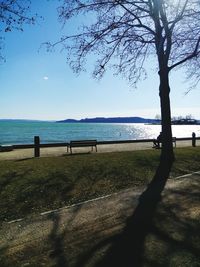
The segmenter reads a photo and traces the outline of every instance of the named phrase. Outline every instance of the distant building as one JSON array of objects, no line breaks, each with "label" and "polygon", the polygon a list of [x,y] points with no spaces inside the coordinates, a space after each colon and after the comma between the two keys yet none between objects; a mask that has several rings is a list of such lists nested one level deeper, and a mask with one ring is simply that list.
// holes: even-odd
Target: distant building
[{"label": "distant building", "polygon": [[176,120],[172,121],[172,125],[195,125],[200,123],[195,119],[179,119],[181,120]]}]

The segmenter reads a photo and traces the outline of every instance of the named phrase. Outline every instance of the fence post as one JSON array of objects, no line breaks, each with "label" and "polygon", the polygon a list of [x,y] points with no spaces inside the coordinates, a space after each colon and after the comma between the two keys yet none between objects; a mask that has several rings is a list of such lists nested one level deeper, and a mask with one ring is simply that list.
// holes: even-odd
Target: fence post
[{"label": "fence post", "polygon": [[195,147],[196,145],[196,135],[194,131],[192,134],[192,146]]},{"label": "fence post", "polygon": [[40,157],[40,137],[38,136],[34,136],[34,157]]}]

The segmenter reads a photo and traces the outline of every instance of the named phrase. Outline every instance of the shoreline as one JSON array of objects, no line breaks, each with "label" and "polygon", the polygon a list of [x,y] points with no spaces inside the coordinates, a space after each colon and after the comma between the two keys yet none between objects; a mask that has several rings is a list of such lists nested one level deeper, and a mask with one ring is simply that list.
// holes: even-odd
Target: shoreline
[{"label": "shoreline", "polygon": [[[113,152],[128,151],[141,150],[152,149],[152,142],[147,142],[143,143],[136,143],[114,144],[98,144],[97,146],[97,153],[105,153]],[[5,152],[0,152],[0,160],[18,160],[29,159],[34,157],[34,149],[32,148],[27,148],[25,149],[15,149],[11,151]],[[47,148],[40,148],[40,157],[65,156],[70,154],[71,153],[67,153],[67,147],[49,147]],[[91,151],[90,147],[81,147],[79,148],[73,148],[73,154],[82,153],[80,154],[91,153],[96,153],[96,152],[91,152]],[[192,147],[191,139],[187,141],[177,141],[176,144],[177,148],[180,147]],[[200,140],[197,140],[197,145],[199,145],[200,144]]]}]

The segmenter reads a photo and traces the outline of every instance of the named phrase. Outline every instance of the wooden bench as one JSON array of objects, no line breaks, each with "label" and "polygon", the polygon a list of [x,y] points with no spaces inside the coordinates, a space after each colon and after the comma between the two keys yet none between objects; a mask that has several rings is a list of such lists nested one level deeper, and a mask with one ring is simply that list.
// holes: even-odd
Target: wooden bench
[{"label": "wooden bench", "polygon": [[67,152],[68,154],[70,148],[70,152],[72,155],[72,148],[75,147],[89,147],[89,146],[91,147],[91,151],[93,151],[94,146],[97,153],[97,140],[77,140],[75,141],[70,141],[70,142],[67,146]]},{"label": "wooden bench", "polygon": [[[162,147],[162,141],[163,140],[159,141],[156,139],[154,139],[153,142],[153,148],[157,148],[158,149]],[[173,143],[175,148],[176,146],[176,137],[172,137],[172,145]]]}]

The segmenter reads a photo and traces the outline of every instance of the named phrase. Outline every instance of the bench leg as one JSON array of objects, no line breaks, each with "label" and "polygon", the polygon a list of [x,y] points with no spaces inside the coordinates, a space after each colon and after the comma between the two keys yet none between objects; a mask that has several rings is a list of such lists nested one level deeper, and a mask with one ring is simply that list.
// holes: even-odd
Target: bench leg
[{"label": "bench leg", "polygon": [[92,147],[92,151],[94,151],[94,146],[95,148],[96,153],[97,151],[97,146],[95,145],[93,146]]},{"label": "bench leg", "polygon": [[157,149],[160,148],[160,143],[158,141],[154,141],[153,143],[153,147],[151,147]]}]

